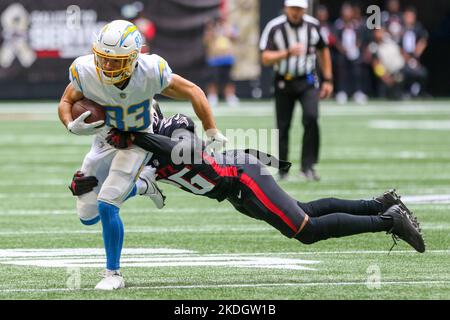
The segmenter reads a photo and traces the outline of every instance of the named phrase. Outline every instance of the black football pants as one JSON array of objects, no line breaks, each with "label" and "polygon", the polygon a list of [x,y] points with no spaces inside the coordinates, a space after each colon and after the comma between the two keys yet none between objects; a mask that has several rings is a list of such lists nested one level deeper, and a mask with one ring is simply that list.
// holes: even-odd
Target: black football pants
[{"label": "black football pants", "polygon": [[333,198],[326,198],[306,203],[298,202],[286,193],[267,172],[262,163],[238,165],[239,181],[234,189],[233,193],[228,199],[237,210],[253,218],[265,221],[289,238],[293,237],[305,244],[311,244],[318,241],[334,237],[340,237],[369,232],[389,231],[392,227],[392,220],[381,218],[378,214],[386,210],[381,203],[374,200],[345,200]]}]

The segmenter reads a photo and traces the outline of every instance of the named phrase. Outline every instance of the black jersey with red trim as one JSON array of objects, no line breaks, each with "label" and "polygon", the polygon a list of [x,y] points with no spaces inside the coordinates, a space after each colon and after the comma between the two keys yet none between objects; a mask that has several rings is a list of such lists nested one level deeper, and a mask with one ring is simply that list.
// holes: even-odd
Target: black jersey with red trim
[{"label": "black jersey with red trim", "polygon": [[[293,237],[301,230],[307,221],[307,216],[298,205],[296,200],[292,198],[279,187],[265,166],[260,160],[260,154],[263,158],[265,153],[255,150],[229,150],[220,154],[208,155],[205,151],[205,146],[202,140],[195,135],[193,122],[189,117],[178,114],[170,118],[162,120],[155,133],[133,133],[135,144],[153,153],[149,163],[157,169],[157,180],[173,184],[186,191],[222,201],[226,199],[240,212],[254,218],[266,221],[288,237]],[[276,160],[280,165],[291,166],[287,162]]]},{"label": "black jersey with red trim", "polygon": [[195,125],[191,118],[181,114],[177,114],[169,118],[164,118],[154,130],[155,132],[151,134],[143,133],[135,133],[135,144],[153,153],[153,154],[148,164],[156,168],[157,175],[156,180],[172,184],[186,191],[199,195],[203,195],[221,201],[228,197],[238,176],[238,170],[225,154],[209,155],[205,152],[205,144],[195,133]]}]

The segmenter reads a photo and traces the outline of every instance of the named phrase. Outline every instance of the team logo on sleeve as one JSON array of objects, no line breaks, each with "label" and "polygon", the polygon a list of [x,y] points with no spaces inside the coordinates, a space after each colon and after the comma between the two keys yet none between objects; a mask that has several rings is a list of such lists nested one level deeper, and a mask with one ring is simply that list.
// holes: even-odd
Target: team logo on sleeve
[{"label": "team logo on sleeve", "polygon": [[83,90],[82,88],[80,79],[78,69],[75,63],[72,63],[71,67],[70,68],[70,74],[73,81],[74,79],[77,83],[80,89]]},{"label": "team logo on sleeve", "polygon": [[180,124],[185,124],[186,127],[190,126],[189,125],[189,123],[186,117],[184,116],[182,116],[178,114],[173,118],[176,120],[176,123],[182,125]]},{"label": "team logo on sleeve", "polygon": [[158,62],[159,70],[160,80],[160,84],[161,88],[163,86],[164,74],[165,71],[167,66],[167,63],[164,59],[160,58]]}]

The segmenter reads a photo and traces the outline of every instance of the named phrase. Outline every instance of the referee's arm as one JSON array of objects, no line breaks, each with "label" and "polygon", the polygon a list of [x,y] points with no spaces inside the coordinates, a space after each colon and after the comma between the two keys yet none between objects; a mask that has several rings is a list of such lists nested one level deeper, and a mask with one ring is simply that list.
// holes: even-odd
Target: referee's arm
[{"label": "referee's arm", "polygon": [[261,58],[262,64],[265,66],[270,66],[284,59],[290,58],[288,57],[291,56],[297,56],[301,55],[303,49],[303,45],[299,43],[297,43],[293,45],[288,49],[280,50],[273,50],[267,49],[262,51]]},{"label": "referee's arm", "polygon": [[288,58],[290,54],[288,49],[284,49],[286,50],[264,50],[261,55],[261,60],[263,65],[265,66],[269,66],[273,65],[279,61],[283,60]]},{"label": "referee's arm", "polygon": [[331,56],[330,51],[328,47],[322,47],[318,52],[319,64],[321,68],[323,79],[320,92],[320,98],[325,99],[330,97],[333,91],[333,84],[332,67]]},{"label": "referee's arm", "polygon": [[277,63],[282,60],[287,58],[294,53],[291,48],[285,49],[278,49],[273,40],[273,36],[274,30],[270,28],[268,24],[263,32],[260,43],[261,57],[261,61],[264,66],[271,66]]}]

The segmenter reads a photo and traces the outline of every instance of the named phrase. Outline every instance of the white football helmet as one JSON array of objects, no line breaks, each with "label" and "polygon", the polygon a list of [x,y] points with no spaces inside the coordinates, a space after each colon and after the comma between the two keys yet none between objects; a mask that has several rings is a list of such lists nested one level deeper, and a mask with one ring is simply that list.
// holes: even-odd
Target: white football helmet
[{"label": "white football helmet", "polygon": [[106,84],[113,84],[121,82],[131,76],[136,66],[137,62],[142,46],[142,37],[136,26],[129,21],[121,20],[114,20],[102,28],[93,44],[93,49],[97,73],[101,81]]}]

